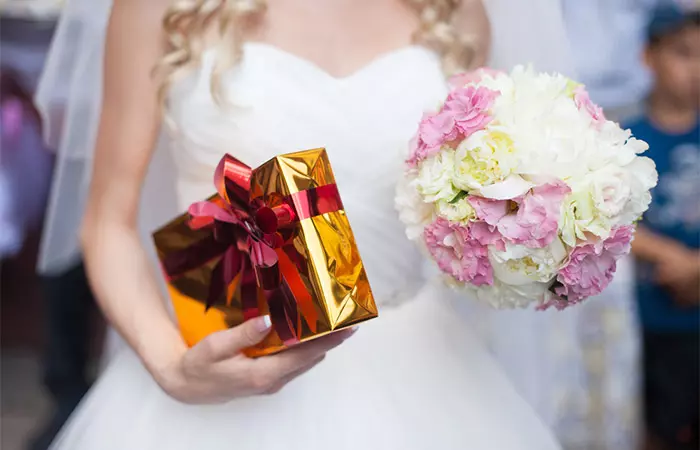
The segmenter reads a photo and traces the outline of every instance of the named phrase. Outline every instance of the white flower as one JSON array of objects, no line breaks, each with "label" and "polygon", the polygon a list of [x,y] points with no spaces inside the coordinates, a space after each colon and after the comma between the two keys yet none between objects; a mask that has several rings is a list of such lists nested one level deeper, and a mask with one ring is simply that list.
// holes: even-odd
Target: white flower
[{"label": "white flower", "polygon": [[562,216],[560,224],[560,229],[561,237],[564,243],[571,247],[575,246],[578,240],[584,240],[588,239],[588,233],[604,239],[609,236],[612,226],[612,221],[609,217],[602,215],[596,207],[593,193],[590,184],[584,187],[575,191],[565,198],[562,208]]},{"label": "white flower", "polygon": [[512,141],[518,163],[515,173],[525,176],[555,176],[562,179],[586,173],[587,159],[595,150],[595,132],[590,125],[590,118],[580,113],[573,100],[565,94],[569,80],[562,76],[536,75],[529,70],[520,69],[514,71],[515,94],[508,100],[499,97],[493,109],[494,120],[488,128],[506,133]]},{"label": "white flower", "polygon": [[562,265],[567,256],[566,248],[559,239],[555,239],[550,245],[544,248],[534,249],[519,245],[515,245],[507,243],[505,251],[499,251],[493,248],[489,248],[489,259],[492,265],[495,278],[506,284],[513,286],[521,286],[533,283],[550,283]]},{"label": "white flower", "polygon": [[589,170],[595,170],[609,164],[614,164],[620,166],[625,166],[631,163],[640,154],[649,149],[648,143],[632,137],[630,129],[624,130],[617,124],[611,121],[607,121],[599,131],[594,135],[595,141],[595,146],[589,159]]},{"label": "white flower", "polygon": [[587,240],[592,234],[603,240],[608,237],[612,228],[616,226],[629,225],[640,218],[647,209],[651,201],[650,189],[656,185],[658,176],[653,161],[645,157],[634,156],[630,163],[621,167],[610,163],[582,177],[568,180],[573,192],[564,200],[560,230],[563,241],[570,246],[575,246],[577,241]]},{"label": "white flower", "polygon": [[589,191],[596,213],[601,215],[610,220],[612,226],[630,224],[639,218],[648,207],[651,200],[649,190],[655,186],[658,178],[653,161],[648,158],[635,156],[629,164],[621,167],[613,164],[609,164],[586,175],[580,183],[572,179],[573,192]]},{"label": "white flower", "polygon": [[418,175],[412,183],[418,193],[422,196],[425,202],[435,202],[439,200],[451,201],[460,192],[455,187],[452,182],[454,175],[454,151],[447,149],[443,149],[434,156],[424,160],[419,164]]},{"label": "white flower", "polygon": [[518,165],[512,141],[506,133],[499,131],[482,130],[475,133],[460,143],[455,153],[455,165],[453,184],[464,191],[478,190],[484,186],[488,186],[504,180],[513,170]]},{"label": "white flower", "polygon": [[655,164],[650,158],[637,156],[634,161],[625,167],[627,171],[630,188],[632,194],[630,199],[625,206],[617,219],[618,224],[630,224],[639,219],[648,208],[651,201],[651,197],[650,190],[655,187],[658,181],[658,175]]},{"label": "white flower", "polygon": [[638,139],[631,136],[625,144],[625,147],[627,147],[633,151],[638,155],[648,150],[649,146],[647,142]]},{"label": "white flower", "polygon": [[422,236],[425,226],[432,222],[433,216],[433,205],[429,203],[424,202],[407,176],[400,179],[396,189],[395,206],[399,213],[399,218],[406,226],[406,235],[411,240],[415,240]]},{"label": "white flower", "polygon": [[525,308],[535,303],[540,304],[548,300],[551,295],[549,291],[550,283],[534,283],[518,286],[509,285],[495,279],[493,285],[476,288],[469,285],[464,286],[466,291],[475,295],[478,300],[486,303],[497,309],[502,309]]},{"label": "white flower", "polygon": [[620,214],[627,203],[631,199],[632,193],[628,178],[628,172],[622,168],[612,165],[607,165],[601,169],[590,174],[590,183],[592,198],[595,208],[603,215],[609,218],[612,218]]},{"label": "white flower", "polygon": [[438,200],[436,204],[438,214],[451,222],[467,222],[476,219],[476,212],[465,196],[465,198],[460,199],[453,203],[446,200]]},{"label": "white flower", "polygon": [[489,186],[485,186],[473,193],[482,197],[497,200],[509,200],[526,194],[534,185],[530,182],[526,180],[519,175],[511,175],[502,181]]},{"label": "white flower", "polygon": [[513,79],[505,73],[501,73],[497,74],[488,74],[482,77],[481,81],[474,84],[485,87],[492,90],[500,92],[501,95],[496,99],[496,103],[511,103],[515,93],[515,84]]}]

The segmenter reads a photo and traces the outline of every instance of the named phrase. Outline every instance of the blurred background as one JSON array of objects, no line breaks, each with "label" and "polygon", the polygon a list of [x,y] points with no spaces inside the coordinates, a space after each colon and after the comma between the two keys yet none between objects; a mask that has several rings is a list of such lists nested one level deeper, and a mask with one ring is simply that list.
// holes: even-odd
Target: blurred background
[{"label": "blurred background", "polygon": [[[50,423],[56,414],[55,405],[62,402],[73,405],[77,400],[51,401],[63,395],[60,388],[50,389],[51,378],[78,379],[63,385],[82,384],[82,375],[71,373],[71,366],[84,364],[76,361],[58,364],[48,362],[50,352],[58,355],[51,343],[52,336],[57,336],[59,348],[77,347],[73,353],[81,354],[80,345],[73,345],[72,336],[51,329],[50,308],[52,292],[64,291],[70,299],[76,292],[68,293],[63,285],[52,285],[51,277],[39,278],[36,267],[53,166],[53,153],[44,146],[41,131],[41,122],[32,100],[63,2],[54,0],[0,1],[0,115],[2,139],[0,150],[0,338],[1,348],[0,375],[0,448],[8,450],[30,448],[47,431],[52,434],[58,426]],[[98,356],[101,345],[102,328],[99,316],[92,308],[88,308],[87,332],[79,337],[90,350],[85,359],[86,373],[94,372],[92,361]],[[65,316],[80,316],[80,311],[65,309]],[[79,397],[85,389],[64,388],[76,391],[71,397]],[[65,324],[70,328],[77,319],[71,319]],[[46,447],[44,442],[37,442],[36,448]]]},{"label": "blurred background", "polygon": [[[44,144],[41,133],[41,120],[32,100],[63,2],[59,0],[0,0],[0,117],[2,140],[0,151],[0,379],[0,446],[3,450],[44,449],[89,386],[102,348],[104,326],[94,307],[80,261],[69,264],[61,272],[37,274],[36,266],[47,202],[50,194],[53,154]],[[697,162],[697,102],[681,103],[665,97],[657,82],[660,66],[649,67],[650,26],[660,26],[660,38],[666,39],[690,23],[687,15],[658,15],[659,8],[669,5],[689,11],[699,6],[694,0],[679,2],[656,0],[561,0],[577,64],[578,78],[588,86],[593,100],[603,106],[608,118],[627,124],[641,126],[638,118],[649,114],[650,99],[655,99],[661,123],[668,111],[674,117],[690,117],[685,145],[694,145],[695,167],[684,190],[693,193],[684,204],[693,211],[698,211],[700,166]],[[671,424],[670,438],[658,440],[650,436],[643,424],[634,428],[636,436],[622,443],[593,438],[565,444],[570,449],[611,450],[697,448],[697,415],[692,424]],[[700,43],[674,40],[666,44],[686,64],[676,70],[690,72],[686,97],[700,95],[693,86],[700,82]],[[673,363],[692,375],[679,395],[697,403],[697,359],[691,354],[698,349],[690,343],[689,352]],[[621,275],[616,295],[632,311],[637,311],[638,291],[634,288],[638,271],[628,269],[627,275]],[[643,316],[634,326],[641,327],[632,334],[639,342],[613,357],[632,362],[637,376],[644,379],[645,368],[641,360],[624,353],[627,349],[644,348],[646,320]],[[698,216],[680,241],[691,250],[697,253]],[[697,326],[692,318],[688,327],[664,329],[670,335],[681,334],[688,340],[697,342]],[[605,330],[603,320],[591,317],[584,327],[590,336]],[[643,417],[644,390],[639,388],[635,410],[624,412],[631,417]],[[693,298],[685,314],[697,317],[697,301]],[[583,435],[594,435],[601,430],[592,426],[584,429]],[[686,40],[700,40],[700,34],[692,32]],[[655,230],[662,235],[667,229],[660,225]],[[584,395],[594,398],[595,392],[585,390]],[[589,408],[596,408],[596,402],[589,401]],[[667,133],[676,137],[680,130]]]},{"label": "blurred background", "polygon": [[[49,404],[41,382],[40,357],[46,337],[42,326],[45,314],[35,268],[40,239],[43,214],[25,225],[7,224],[9,197],[16,195],[16,189],[8,189],[10,184],[5,162],[8,150],[4,144],[7,125],[3,114],[2,127],[3,138],[1,194],[0,245],[0,341],[1,349],[0,376],[0,402],[1,412],[0,447],[4,449],[22,449],[28,437],[48,413]],[[0,12],[0,67],[2,78],[2,106],[10,96],[30,103],[53,32],[60,7],[28,8],[2,1]],[[26,152],[52,163],[51,153],[27,145]],[[39,187],[43,201],[45,205],[48,189],[46,185]],[[38,127],[31,131],[37,134],[38,143],[41,139]]]}]

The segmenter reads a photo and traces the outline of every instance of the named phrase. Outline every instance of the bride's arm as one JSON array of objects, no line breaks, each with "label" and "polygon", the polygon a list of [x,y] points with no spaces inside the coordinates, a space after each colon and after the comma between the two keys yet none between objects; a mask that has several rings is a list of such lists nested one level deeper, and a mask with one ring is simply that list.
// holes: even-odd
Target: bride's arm
[{"label": "bride's arm", "polygon": [[183,401],[198,402],[224,401],[233,397],[273,391],[320,360],[327,350],[339,344],[348,334],[328,337],[277,355],[254,360],[243,357],[240,350],[261,340],[269,331],[269,318],[258,318],[233,329],[214,334],[189,351],[167,312],[137,230],[137,214],[141,188],[157,137],[161,120],[161,110],[157,97],[158,82],[151,75],[153,67],[162,56],[165,47],[160,20],[170,0],[115,0],[109,25],[106,46],[103,107],[101,115],[92,183],[81,235],[87,270],[99,304],[107,317],[139,355],[150,372],[166,391]]},{"label": "bride's arm", "polygon": [[166,365],[173,363],[184,350],[184,344],[159,298],[158,288],[153,280],[152,270],[141,246],[136,228],[138,204],[141,186],[158,131],[158,106],[154,92],[156,87],[148,68],[153,66],[163,52],[156,15],[163,11],[156,4],[165,2],[144,2],[149,6],[135,6],[136,1],[117,0],[114,5],[108,31],[104,69],[104,95],[95,156],[93,177],[81,233],[82,246],[87,270],[99,304],[107,317],[142,358],[152,373],[161,373]]}]

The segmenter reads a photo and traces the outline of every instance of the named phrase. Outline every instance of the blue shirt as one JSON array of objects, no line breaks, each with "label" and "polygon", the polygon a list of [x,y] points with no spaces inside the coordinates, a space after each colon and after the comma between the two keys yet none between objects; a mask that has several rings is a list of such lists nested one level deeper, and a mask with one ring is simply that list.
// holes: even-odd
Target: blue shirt
[{"label": "blue shirt", "polygon": [[[642,118],[628,125],[635,137],[647,142],[651,148],[644,154],[656,163],[659,179],[658,185],[652,192],[652,203],[643,220],[643,224],[651,231],[675,240],[692,249],[700,249],[700,122],[693,129],[681,134],[670,134],[657,128],[646,118]],[[682,308],[675,305],[670,295],[653,281],[653,266],[640,261],[637,265],[637,292],[642,325],[644,329],[661,332],[695,331],[700,329],[700,308]]]}]

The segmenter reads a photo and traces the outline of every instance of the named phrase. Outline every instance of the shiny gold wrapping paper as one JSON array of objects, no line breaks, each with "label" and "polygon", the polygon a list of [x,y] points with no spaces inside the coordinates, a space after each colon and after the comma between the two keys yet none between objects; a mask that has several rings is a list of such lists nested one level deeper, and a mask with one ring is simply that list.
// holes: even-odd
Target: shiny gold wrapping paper
[{"label": "shiny gold wrapping paper", "polygon": [[[310,325],[300,310],[294,326],[298,340],[304,342],[376,317],[378,313],[347,216],[341,206],[338,210],[301,219],[292,224],[291,237],[288,242],[302,259],[295,264],[305,291],[309,292],[316,318]],[[240,276],[228,286],[228,291],[222,300],[207,310],[205,306],[213,269],[221,258],[214,258],[206,263],[181,275],[168,279],[168,289],[183,337],[189,345],[193,345],[209,334],[243,323],[244,314],[238,287]],[[325,149],[315,149],[278,156],[252,171],[250,182],[250,201],[261,201],[270,206],[276,205],[293,194],[336,183]],[[153,234],[159,258],[163,261],[174,253],[193,248],[201,241],[210,237],[212,230],[192,230],[188,224],[189,214],[183,214]],[[252,357],[278,352],[286,347],[274,329],[261,344],[246,351]],[[258,290],[258,314],[270,314],[265,295]],[[209,199],[218,204],[223,204],[222,198],[217,194]]]}]

